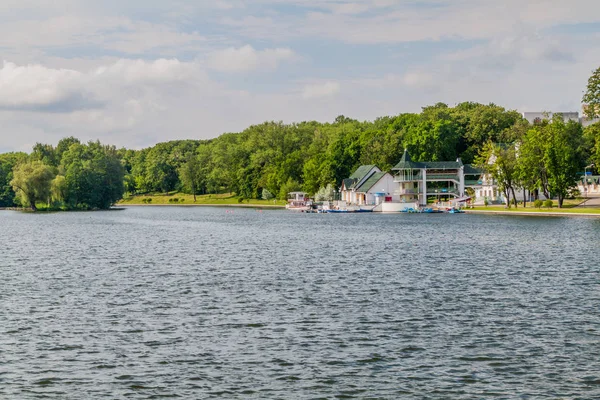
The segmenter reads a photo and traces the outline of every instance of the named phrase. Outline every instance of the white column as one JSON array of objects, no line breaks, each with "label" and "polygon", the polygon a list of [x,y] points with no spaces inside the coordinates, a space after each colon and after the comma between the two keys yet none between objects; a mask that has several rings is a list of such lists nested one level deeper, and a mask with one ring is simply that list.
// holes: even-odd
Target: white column
[{"label": "white column", "polygon": [[459,197],[463,197],[465,194],[465,187],[464,170],[464,166],[463,166],[458,170],[459,176]]},{"label": "white column", "polygon": [[422,205],[427,206],[427,190],[426,177],[427,173],[425,168],[423,168],[422,171],[422,187],[423,197],[421,203]]}]

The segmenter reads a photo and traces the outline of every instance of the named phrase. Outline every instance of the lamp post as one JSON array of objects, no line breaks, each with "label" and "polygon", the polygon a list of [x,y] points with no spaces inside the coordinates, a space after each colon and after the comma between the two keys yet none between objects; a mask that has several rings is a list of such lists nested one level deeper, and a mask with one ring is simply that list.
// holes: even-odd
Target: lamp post
[{"label": "lamp post", "polygon": [[587,170],[588,168],[592,168],[596,165],[592,163],[584,168],[584,190],[585,194],[584,196],[587,200],[588,189]]}]

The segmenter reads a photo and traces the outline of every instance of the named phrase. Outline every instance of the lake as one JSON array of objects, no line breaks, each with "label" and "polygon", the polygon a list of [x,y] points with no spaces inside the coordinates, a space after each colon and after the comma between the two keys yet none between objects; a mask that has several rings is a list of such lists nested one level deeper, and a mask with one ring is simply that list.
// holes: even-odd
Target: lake
[{"label": "lake", "polygon": [[600,398],[600,267],[598,262],[600,219],[433,214],[299,214],[278,210],[177,207],[133,207],[117,212],[34,214],[0,211],[0,399],[156,398],[293,399],[389,399],[481,399]]}]

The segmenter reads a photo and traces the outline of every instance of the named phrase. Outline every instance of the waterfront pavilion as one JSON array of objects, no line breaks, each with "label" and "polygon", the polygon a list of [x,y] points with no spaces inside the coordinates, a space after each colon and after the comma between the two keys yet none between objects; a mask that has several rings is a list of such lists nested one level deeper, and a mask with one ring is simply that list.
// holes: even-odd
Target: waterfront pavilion
[{"label": "waterfront pavilion", "polygon": [[456,161],[446,161],[416,162],[412,160],[406,148],[400,161],[393,169],[396,173],[394,179],[399,185],[396,193],[403,203],[416,203],[426,207],[428,196],[443,196],[452,197],[456,200],[467,199],[465,192],[466,187],[479,185],[477,179],[482,173],[471,165],[464,165],[459,157]]}]

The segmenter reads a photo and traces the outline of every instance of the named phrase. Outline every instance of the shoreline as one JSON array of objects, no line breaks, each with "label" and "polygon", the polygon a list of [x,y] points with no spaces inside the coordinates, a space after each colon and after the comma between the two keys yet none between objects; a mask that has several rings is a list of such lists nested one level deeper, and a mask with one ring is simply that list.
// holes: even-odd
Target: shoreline
[{"label": "shoreline", "polygon": [[561,212],[545,211],[513,211],[491,210],[464,209],[465,214],[483,214],[504,215],[527,216],[554,217],[591,217],[600,218],[600,213],[580,213],[565,211]]},{"label": "shoreline", "polygon": [[285,209],[285,205],[271,205],[249,204],[175,204],[140,204],[119,203],[114,206],[121,208],[132,207],[225,207],[248,208],[262,208],[281,209]]}]

